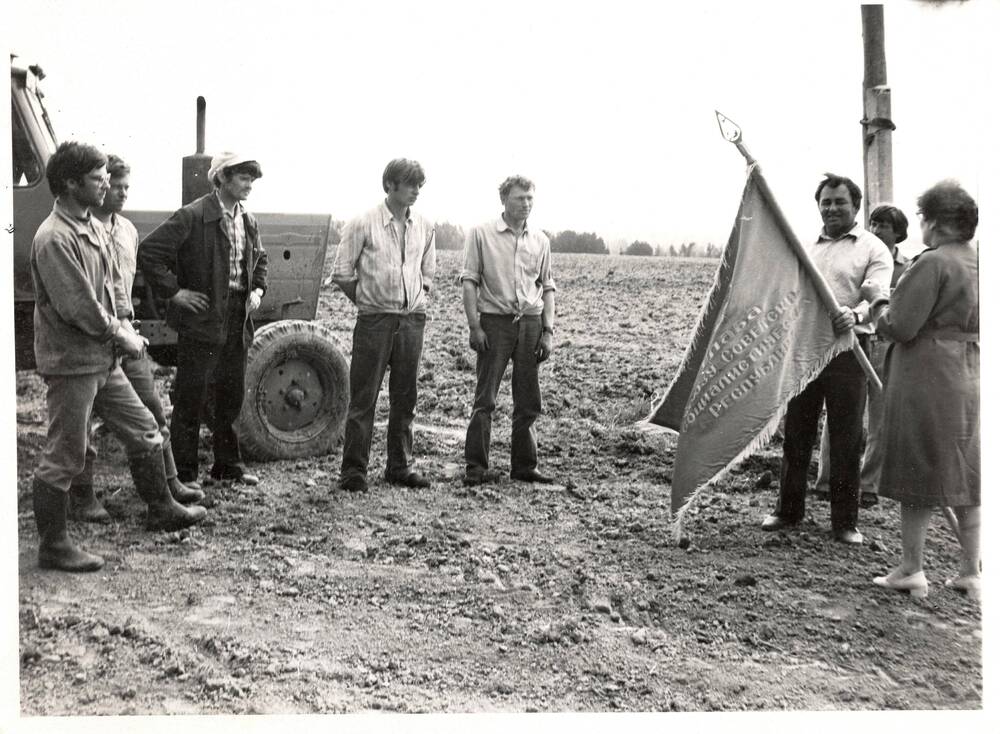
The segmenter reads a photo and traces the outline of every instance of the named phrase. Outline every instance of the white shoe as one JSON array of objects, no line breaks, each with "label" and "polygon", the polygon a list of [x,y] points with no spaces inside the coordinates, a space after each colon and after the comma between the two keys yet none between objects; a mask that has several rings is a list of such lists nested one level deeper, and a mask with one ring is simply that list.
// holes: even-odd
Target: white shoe
[{"label": "white shoe", "polygon": [[873,578],[873,583],[878,586],[899,591],[908,591],[910,595],[916,598],[926,598],[928,595],[928,584],[924,572],[920,571],[907,576],[902,575],[897,567],[888,575]]},{"label": "white shoe", "polygon": [[946,587],[955,589],[966,594],[972,599],[979,600],[981,597],[981,575],[966,575],[947,579],[945,582]]}]

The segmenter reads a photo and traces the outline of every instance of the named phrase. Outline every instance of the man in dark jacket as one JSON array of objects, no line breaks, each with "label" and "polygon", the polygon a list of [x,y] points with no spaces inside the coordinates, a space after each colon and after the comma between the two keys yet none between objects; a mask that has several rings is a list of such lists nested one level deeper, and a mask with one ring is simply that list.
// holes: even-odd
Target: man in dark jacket
[{"label": "man in dark jacket", "polygon": [[251,315],[259,306],[266,288],[267,256],[261,244],[257,221],[243,206],[255,180],[263,174],[257,161],[226,151],[213,157],[208,176],[216,190],[181,208],[142,241],[138,254],[141,271],[157,296],[168,299],[167,323],[178,332],[174,406],[170,430],[179,480],[184,483],[198,479],[198,440],[206,385],[213,384],[214,414],[212,425],[214,460],[210,478],[256,484],[258,479],[244,470],[234,426],[242,406],[247,352],[253,337]]},{"label": "man in dark jacket", "polygon": [[186,508],[172,498],[167,484],[162,450],[163,438],[150,411],[143,405],[118,363],[118,353],[137,359],[143,355],[145,343],[130,325],[128,298],[109,253],[104,230],[96,225],[90,209],[101,205],[108,190],[107,158],[94,147],[70,141],[60,145],[48,162],[46,174],[56,200],[53,210],[36,231],[29,256],[35,297],[34,346],[37,368],[47,383],[48,435],[33,481],[33,508],[40,537],[39,566],[77,572],[99,570],[104,559],[76,548],[68,537],[66,522],[70,483],[84,468],[92,412],[103,418],[125,445],[135,486],[147,505],[147,528],[175,530],[200,522],[206,515],[204,507]]}]

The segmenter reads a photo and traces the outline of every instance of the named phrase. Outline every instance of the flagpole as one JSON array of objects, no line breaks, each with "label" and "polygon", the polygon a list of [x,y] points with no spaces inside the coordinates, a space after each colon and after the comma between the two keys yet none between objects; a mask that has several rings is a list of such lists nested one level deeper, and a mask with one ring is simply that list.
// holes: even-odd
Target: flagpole
[{"label": "flagpole", "polygon": [[[758,184],[762,195],[773,211],[777,222],[787,240],[816,287],[825,306],[831,315],[839,314],[840,307],[832,290],[807,253],[786,219],[767,183],[763,176],[758,175]],[[728,118],[716,111],[718,121],[723,137],[735,145],[751,167],[755,166],[760,174],[761,167],[742,142],[742,133],[739,127]],[[851,329],[851,349],[870,382],[881,392],[882,384],[856,336]]]}]

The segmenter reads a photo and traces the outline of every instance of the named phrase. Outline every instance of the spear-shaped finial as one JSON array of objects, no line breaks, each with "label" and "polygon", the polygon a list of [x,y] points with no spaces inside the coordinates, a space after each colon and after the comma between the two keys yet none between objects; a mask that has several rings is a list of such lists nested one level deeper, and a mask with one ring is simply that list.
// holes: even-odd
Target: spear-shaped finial
[{"label": "spear-shaped finial", "polygon": [[750,154],[742,142],[742,131],[740,126],[717,110],[715,112],[720,131],[723,137],[728,141],[734,144],[745,158],[749,166],[757,162]]},{"label": "spear-shaped finial", "polygon": [[[742,142],[742,130],[735,122],[716,110],[717,121],[722,135],[726,140],[734,144],[747,161],[748,166],[755,168],[761,193],[771,209],[788,242],[813,281],[827,310],[834,315],[839,313],[840,307],[833,292],[804,249],[782,213],[769,187],[760,172],[759,166]],[[882,386],[877,374],[867,358],[858,340],[852,331],[851,338],[851,348],[870,381],[881,391]]]},{"label": "spear-shaped finial", "polygon": [[723,137],[730,142],[735,143],[741,142],[742,138],[742,133],[741,129],[735,122],[716,110],[715,112],[720,131]]}]

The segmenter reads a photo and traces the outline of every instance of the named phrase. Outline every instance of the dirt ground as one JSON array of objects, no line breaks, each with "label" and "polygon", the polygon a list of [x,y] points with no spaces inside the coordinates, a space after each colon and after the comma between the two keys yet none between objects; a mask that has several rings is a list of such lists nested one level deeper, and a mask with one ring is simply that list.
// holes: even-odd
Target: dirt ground
[{"label": "dirt ground", "polygon": [[[783,534],[764,534],[757,526],[774,502],[777,484],[759,480],[768,471],[777,476],[780,446],[753,457],[696,501],[678,545],[669,532],[669,492],[674,440],[638,433],[633,426],[671,379],[716,266],[708,261],[557,255],[558,313],[555,355],[542,371],[547,414],[538,423],[541,468],[561,478],[557,486],[526,485],[509,480],[510,386],[501,390],[492,457],[503,478],[479,488],[463,487],[461,450],[475,377],[461,306],[458,253],[443,253],[426,335],[415,441],[418,467],[435,481],[431,490],[403,490],[383,483],[385,402],[380,402],[369,494],[356,496],[334,490],[340,456],[249,465],[263,479],[259,487],[208,486],[208,521],[181,533],[146,533],[120,448],[112,437],[102,437],[98,486],[115,521],[106,527],[71,523],[72,537],[108,561],[101,573],[78,575],[38,570],[29,482],[46,430],[43,383],[32,373],[17,374],[20,686],[21,715],[198,714],[396,712],[664,711],[979,709],[983,705],[980,605],[942,586],[957,571],[958,545],[941,517],[931,523],[926,564],[932,594],[924,601],[873,588],[871,577],[890,570],[899,553],[897,506],[887,501],[860,513],[865,545],[847,548],[830,540],[829,506],[811,497],[802,527]],[[348,352],[354,312],[347,300],[328,287],[322,294],[319,318],[335,330]],[[163,369],[164,395],[173,371]]]}]

